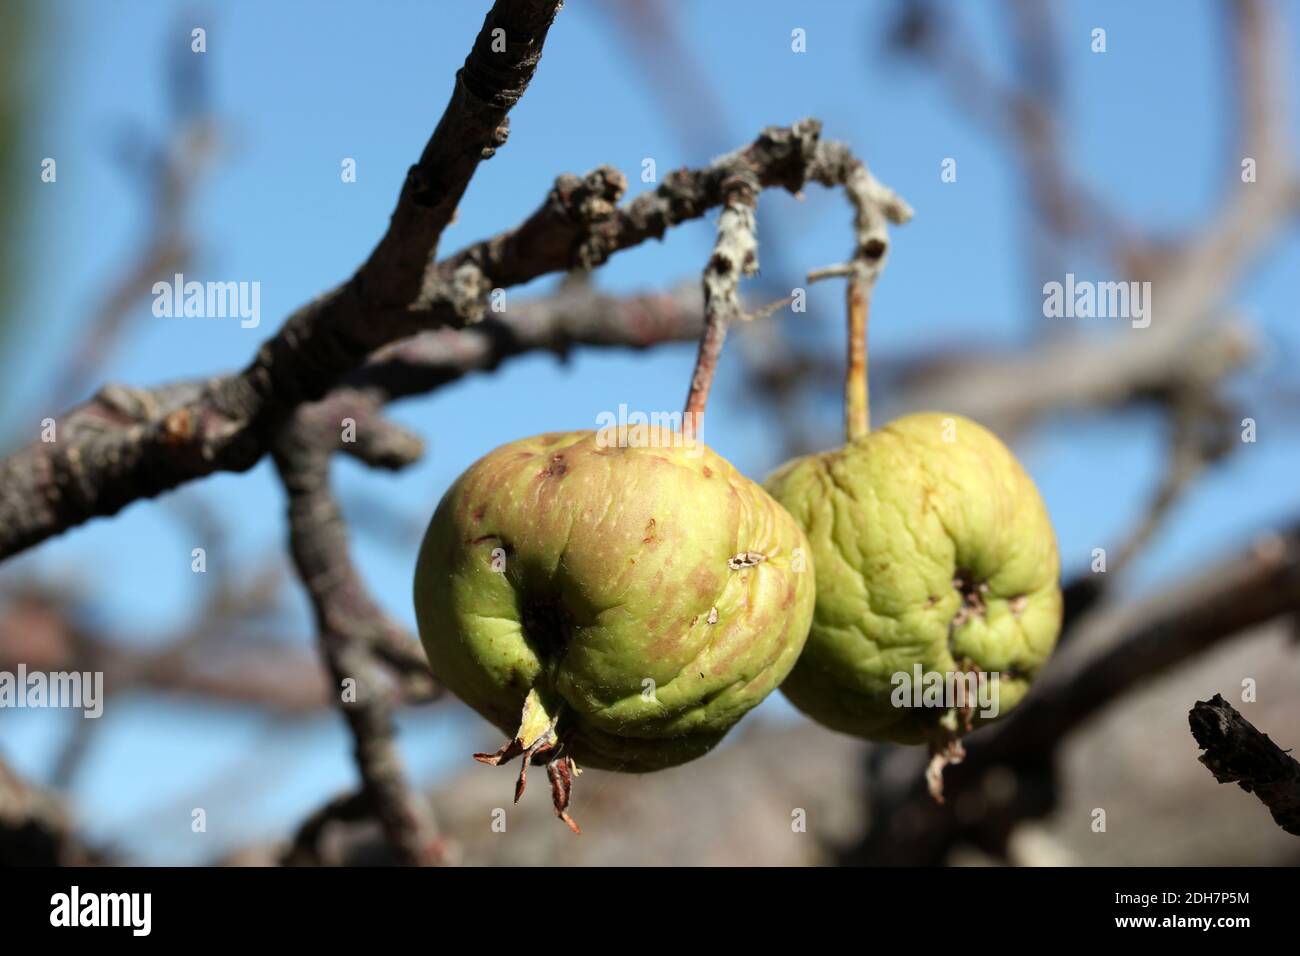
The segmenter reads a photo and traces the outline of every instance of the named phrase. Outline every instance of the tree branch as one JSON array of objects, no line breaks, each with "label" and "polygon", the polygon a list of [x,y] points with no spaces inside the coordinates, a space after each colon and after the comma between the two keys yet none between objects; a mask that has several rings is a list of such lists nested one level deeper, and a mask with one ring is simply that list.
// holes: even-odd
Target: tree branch
[{"label": "tree branch", "polygon": [[739,304],[738,291],[740,278],[754,275],[758,269],[756,227],[754,211],[758,199],[754,183],[741,178],[728,185],[726,201],[720,216],[714,249],[704,271],[702,280],[705,316],[705,328],[701,339],[684,409],[683,430],[691,434],[698,434],[730,321],[745,315]]},{"label": "tree branch", "polygon": [[[405,307],[415,295],[438,240],[478,163],[504,142],[506,114],[531,81],[547,31],[561,0],[496,0],[458,77],[452,98],[422,156],[409,173],[387,232],[364,265],[348,281],[298,309],[244,371],[203,383],[187,383],[150,391],[108,389],[58,423],[57,442],[32,444],[0,466],[0,559],[55,533],[218,470],[246,471],[266,452],[275,432],[299,403],[321,397],[334,382],[373,349],[412,331],[405,323],[384,321],[381,312]],[[497,29],[504,30],[505,52],[492,51]]]},{"label": "tree branch", "polygon": [[562,0],[497,0],[488,14],[463,67],[457,73],[452,97],[415,167],[411,167],[386,233],[352,281],[367,308],[403,309],[417,297],[427,265],[434,260],[438,242],[479,165],[507,141],[509,110],[522,98],[536,70],[550,26],[562,5]]},{"label": "tree branch", "polygon": [[286,429],[274,452],[276,466],[289,496],[290,545],[296,567],[311,600],[316,617],[321,650],[354,742],[354,751],[364,793],[378,818],[388,841],[403,862],[412,866],[439,860],[442,851],[429,807],[408,788],[395,740],[392,706],[379,679],[371,647],[414,645],[414,639],[404,633],[374,603],[351,562],[344,521],[329,486],[330,447],[320,445],[309,431]]},{"label": "tree branch", "polygon": [[1287,833],[1300,836],[1300,764],[1244,718],[1217,693],[1210,701],[1197,701],[1189,713],[1189,726],[1198,746],[1205,751],[1199,758],[1219,783],[1237,783],[1246,793],[1254,793],[1266,806],[1279,826]]},{"label": "tree branch", "polygon": [[563,358],[575,346],[645,349],[662,343],[695,340],[701,328],[702,299],[698,288],[683,286],[669,292],[615,296],[598,293],[583,283],[570,283],[551,296],[514,303],[500,316],[490,316],[464,330],[441,329],[416,335],[379,350],[324,401],[329,402],[347,390],[365,394],[374,402],[384,403],[432,391],[472,373],[493,371],[507,360],[534,351],[549,351]]},{"label": "tree branch", "polygon": [[722,203],[725,183],[737,176],[749,176],[763,188],[780,187],[796,192],[810,179],[828,184],[856,170],[841,160],[848,150],[842,144],[820,140],[820,122],[808,118],[790,127],[769,127],[751,145],[720,158],[701,170],[675,170],[657,189],[618,209],[613,206],[625,183],[618,172],[603,168],[583,179],[562,175],[541,208],[518,228],[470,246],[435,265],[424,277],[421,295],[412,308],[377,312],[359,298],[357,282],[351,282],[299,310],[261,350],[254,364],[241,373],[203,382],[183,382],[149,390],[109,386],[58,423],[58,441],[33,443],[0,463],[0,560],[72,527],[216,471],[246,471],[269,449],[278,428],[299,405],[315,398],[374,350],[425,329],[462,325],[482,315],[486,291],[520,284],[550,272],[594,267],[616,252],[662,236],[668,228]]},{"label": "tree branch", "polygon": [[4,761],[0,759],[0,866],[28,866],[87,865],[98,861],[97,854],[80,845],[73,835],[70,819],[62,800],[55,795],[27,784]]}]

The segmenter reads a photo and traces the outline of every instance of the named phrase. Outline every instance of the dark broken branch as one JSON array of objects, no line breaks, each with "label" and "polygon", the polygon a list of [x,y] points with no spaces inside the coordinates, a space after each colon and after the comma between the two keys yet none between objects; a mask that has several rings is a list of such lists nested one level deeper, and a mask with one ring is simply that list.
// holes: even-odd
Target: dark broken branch
[{"label": "dark broken branch", "polygon": [[1288,833],[1300,836],[1300,764],[1242,716],[1217,693],[1210,701],[1198,701],[1189,712],[1189,726],[1198,746],[1205,751],[1199,758],[1219,783],[1237,783],[1246,793],[1254,793],[1268,809],[1279,826]]}]

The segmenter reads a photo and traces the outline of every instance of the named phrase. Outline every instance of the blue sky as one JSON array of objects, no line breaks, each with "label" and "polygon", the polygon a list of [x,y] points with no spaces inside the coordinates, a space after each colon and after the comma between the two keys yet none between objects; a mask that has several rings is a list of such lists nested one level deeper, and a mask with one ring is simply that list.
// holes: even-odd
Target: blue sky
[{"label": "blue sky", "polygon": [[[195,207],[196,277],[261,282],[262,328],[154,318],[145,299],[105,371],[110,379],[146,385],[239,367],[292,308],[351,273],[383,231],[399,186],[445,105],[453,76],[481,22],[487,2],[229,2],[207,6],[120,0],[43,4],[31,94],[36,120],[26,143],[32,225],[16,335],[1,358],[0,424],[8,434],[34,438],[55,366],[52,359],[78,335],[103,286],[124,269],[146,228],[139,192],[115,163],[109,143],[132,125],[155,134],[166,126],[165,74],[169,45],[187,49],[191,24],[207,28],[209,85],[225,148]],[[960,114],[933,75],[883,52],[884,2],[674,3],[681,36],[708,78],[719,113],[695,118],[717,142],[685,144],[622,34],[594,0],[571,0],[553,28],[535,82],[511,118],[510,143],[480,169],[442,246],[446,251],[516,223],[538,204],[556,175],[612,163],[637,182],[645,156],[662,172],[748,141],[764,126],[816,115],[916,207],[916,220],[899,232],[873,306],[872,353],[911,353],[1021,340],[1043,319],[1032,308],[1017,168],[977,124]],[[88,831],[155,862],[194,862],[256,835],[277,834],[353,778],[341,722],[332,718],[288,724],[222,707],[137,699],[114,706],[73,791]],[[1176,234],[1214,208],[1228,147],[1223,22],[1212,2],[1095,2],[1061,7],[1068,151],[1087,183],[1143,228]],[[427,437],[427,459],[397,477],[338,463],[335,477],[354,520],[357,559],[382,603],[413,624],[408,589],[416,539],[365,528],[380,504],[417,529],[447,485],[468,462],[502,442],[548,429],[590,427],[601,409],[678,407],[695,350],[683,344],[640,355],[580,351],[566,366],[539,355],[395,408],[395,416]],[[76,530],[1,568],[0,577],[41,573],[80,581],[88,596],[87,615],[123,640],[149,643],[184,621],[204,582],[189,569],[192,540],[170,509],[151,502]],[[1017,447],[1049,503],[1067,567],[1080,567],[1093,547],[1113,546],[1141,509],[1160,465],[1159,422],[1135,415],[1120,421],[1069,419]],[[1293,512],[1297,435],[1281,414],[1258,407],[1261,437],[1186,498],[1127,586],[1136,593],[1241,542],[1270,520]],[[216,560],[248,569],[284,536],[283,498],[266,463],[243,476],[221,475],[184,491],[228,514],[236,534]],[[762,198],[758,222],[779,229],[791,274],[842,258],[850,237],[843,199],[812,186],[804,203],[773,193]],[[1300,241],[1288,235],[1240,287],[1239,303],[1279,363],[1300,347],[1293,306]],[[698,275],[712,242],[711,218],[613,260],[596,279],[609,290],[660,288]],[[493,731],[455,707],[404,718],[403,749],[421,781],[463,766],[469,749],[492,743]],[[735,361],[725,361],[709,414],[709,442],[755,478],[774,467],[778,451],[763,419],[738,400]],[[20,712],[0,721],[0,751],[39,780],[68,724],[59,714]],[[958,3],[972,49],[998,65],[1006,62],[999,3]],[[282,621],[286,635],[307,638],[311,625],[296,585]],[[210,806],[208,841],[190,838],[189,807]],[[58,159],[58,184],[40,185],[36,173],[43,156]],[[829,283],[810,292],[833,312],[841,291]],[[1108,29],[1108,52],[1089,51],[1092,27]],[[940,182],[941,160],[958,158],[958,183]],[[1294,7],[1284,43],[1294,58],[1300,51]],[[340,182],[341,158],[357,159],[358,182]],[[807,53],[790,51],[792,28],[806,30]],[[760,714],[787,720],[788,708],[774,700]],[[1099,264],[1079,261],[1076,272],[1095,275]]]}]

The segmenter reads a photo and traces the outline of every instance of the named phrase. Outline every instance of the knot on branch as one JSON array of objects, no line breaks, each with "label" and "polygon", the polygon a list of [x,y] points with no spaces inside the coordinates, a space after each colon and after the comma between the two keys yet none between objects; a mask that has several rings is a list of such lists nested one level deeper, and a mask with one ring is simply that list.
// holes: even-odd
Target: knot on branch
[{"label": "knot on branch", "polygon": [[721,190],[724,200],[724,209],[734,206],[743,206],[751,210],[756,207],[758,194],[761,187],[753,171],[747,168],[740,168],[730,174],[722,181]]},{"label": "knot on branch", "polygon": [[410,202],[419,207],[426,208],[434,205],[446,191],[445,187],[437,181],[431,171],[427,170],[417,164],[409,167],[402,194],[408,198]]},{"label": "knot on branch", "polygon": [[802,190],[819,150],[822,127],[821,121],[815,118],[805,118],[788,127],[771,126],[764,129],[749,149],[747,158],[753,169],[762,170],[762,184],[780,186],[794,194]]},{"label": "knot on branch", "polygon": [[486,299],[491,289],[491,282],[478,265],[472,262],[466,262],[457,268],[451,276],[449,295],[451,303],[456,315],[466,324],[473,324],[482,321],[486,310]]},{"label": "knot on branch", "polygon": [[626,191],[628,183],[623,173],[612,166],[601,165],[580,178],[568,173],[558,177],[547,199],[551,214],[568,225],[576,228],[578,239],[571,254],[570,268],[589,271],[603,262],[611,251],[593,238],[592,231],[598,224],[612,220],[617,212],[617,204]]},{"label": "knot on branch", "polygon": [[572,174],[563,174],[557,178],[548,197],[548,203],[556,215],[564,221],[579,225],[587,225],[609,219],[614,213],[617,204],[627,189],[627,180],[623,173],[612,166],[601,165],[580,178]]},{"label": "knot on branch", "polygon": [[[741,276],[750,277],[758,272],[756,227],[752,197],[749,203],[738,197],[725,206],[719,219],[718,238],[704,274],[706,296],[711,292],[719,299],[735,300],[738,280]],[[739,301],[733,301],[734,311],[739,312]]]},{"label": "knot on branch", "polygon": [[489,141],[481,150],[481,159],[488,159],[495,155],[497,150],[506,144],[509,134],[509,117],[507,116],[496,127],[491,130]]},{"label": "knot on branch", "polygon": [[160,412],[160,405],[155,395],[147,390],[109,382],[97,391],[92,399],[92,404],[97,404],[107,412],[122,419],[124,423],[135,423],[147,421],[157,417]]}]

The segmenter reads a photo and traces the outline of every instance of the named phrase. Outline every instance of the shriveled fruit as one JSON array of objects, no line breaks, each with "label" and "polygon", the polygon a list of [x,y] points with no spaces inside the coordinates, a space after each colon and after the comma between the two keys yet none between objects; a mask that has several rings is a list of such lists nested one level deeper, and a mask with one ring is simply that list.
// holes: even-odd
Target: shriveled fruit
[{"label": "shriveled fruit", "polygon": [[[1049,518],[1035,486],[1003,444],[981,425],[957,416],[928,413],[905,416],[836,450],[789,461],[765,485],[808,533],[817,571],[817,599],[813,625],[802,657],[781,689],[796,706],[830,728],[873,739],[944,746],[981,719],[982,708],[968,697],[962,706],[916,706],[914,697],[901,702],[900,689],[912,685],[917,674],[958,675],[977,673],[997,685],[996,712],[1003,714],[1018,702],[1055,644],[1061,621],[1058,551]],[[972,688],[960,680],[947,686]]]},{"label": "shriveled fruit", "polygon": [[650,428],[635,448],[606,443],[593,431],[543,434],[504,445],[473,464],[445,494],[426,532],[416,571],[415,600],[421,638],[437,678],[511,738],[499,752],[478,758],[495,764],[519,755],[528,763],[547,765],[558,815],[570,822],[565,809],[574,764],[641,773],[680,764],[703,754],[786,677],[803,647],[812,614],[814,587],[804,534],[788,513],[717,454],[666,429]]}]

